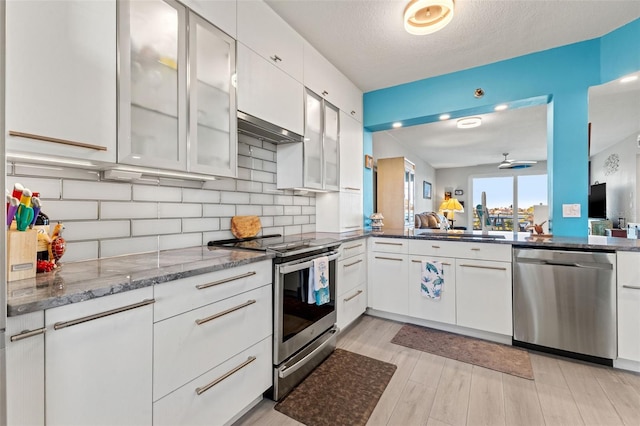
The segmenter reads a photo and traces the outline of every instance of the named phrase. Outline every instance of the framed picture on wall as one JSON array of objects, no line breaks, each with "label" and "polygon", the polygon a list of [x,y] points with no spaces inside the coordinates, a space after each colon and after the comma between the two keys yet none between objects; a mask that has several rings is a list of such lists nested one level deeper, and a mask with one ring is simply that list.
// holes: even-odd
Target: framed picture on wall
[{"label": "framed picture on wall", "polygon": [[427,182],[428,181],[423,181],[423,198],[426,199],[431,199],[431,195],[432,187],[431,183]]}]

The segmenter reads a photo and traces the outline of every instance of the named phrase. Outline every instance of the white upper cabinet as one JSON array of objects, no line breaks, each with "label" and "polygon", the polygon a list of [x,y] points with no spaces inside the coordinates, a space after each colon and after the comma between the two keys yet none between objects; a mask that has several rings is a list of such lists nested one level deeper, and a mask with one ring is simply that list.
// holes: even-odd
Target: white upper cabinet
[{"label": "white upper cabinet", "polygon": [[181,0],[182,3],[211,23],[235,39],[237,38],[236,11],[236,0]]},{"label": "white upper cabinet", "polygon": [[242,0],[237,2],[237,39],[258,54],[288,74],[299,82],[303,82],[303,38],[295,31],[263,1],[252,1]]},{"label": "white upper cabinet", "polygon": [[341,110],[340,115],[340,189],[346,191],[353,191],[361,193],[363,182],[363,165],[364,161],[363,148],[363,131],[362,124],[345,112]]},{"label": "white upper cabinet", "polygon": [[119,39],[120,51],[118,163],[231,177],[236,176],[237,133],[236,126],[235,88],[232,82],[235,71],[235,40],[174,0],[129,1],[119,1]]},{"label": "white upper cabinet", "polygon": [[362,122],[362,92],[344,75],[312,46],[307,41],[304,44],[304,85],[350,115],[358,121]]},{"label": "white upper cabinet", "polygon": [[254,116],[298,134],[302,135],[304,131],[304,89],[302,84],[263,58],[241,43],[238,43],[237,51],[238,55],[237,72],[237,110]]},{"label": "white upper cabinet", "polygon": [[59,1],[7,1],[6,6],[6,128],[8,133],[6,149],[8,153],[28,153],[113,163],[116,158],[116,1],[63,0]]}]

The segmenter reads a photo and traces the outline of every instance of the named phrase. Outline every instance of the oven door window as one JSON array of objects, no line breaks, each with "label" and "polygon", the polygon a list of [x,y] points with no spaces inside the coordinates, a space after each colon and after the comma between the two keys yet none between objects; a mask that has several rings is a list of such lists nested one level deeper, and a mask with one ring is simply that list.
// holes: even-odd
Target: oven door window
[{"label": "oven door window", "polygon": [[283,332],[282,341],[285,342],[316,322],[335,311],[335,260],[329,263],[329,284],[330,302],[320,305],[316,305],[315,302],[309,303],[309,268],[284,275],[284,286],[282,310],[282,328]]}]

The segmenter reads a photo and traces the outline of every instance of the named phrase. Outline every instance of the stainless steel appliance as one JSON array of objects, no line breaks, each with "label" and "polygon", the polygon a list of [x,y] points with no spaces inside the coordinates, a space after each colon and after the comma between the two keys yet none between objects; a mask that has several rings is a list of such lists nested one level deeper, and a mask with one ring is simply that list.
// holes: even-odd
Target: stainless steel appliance
[{"label": "stainless steel appliance", "polygon": [[528,347],[532,345],[563,351],[568,355],[610,365],[617,355],[616,310],[616,256],[614,252],[576,251],[566,251],[523,248],[516,248],[514,252],[513,308],[514,330],[514,344]]},{"label": "stainless steel appliance", "polygon": [[[222,240],[209,242],[208,246],[217,246],[269,251],[275,255],[273,262],[273,388],[267,395],[277,401],[284,397],[335,349],[337,333],[336,320],[336,260],[339,255],[340,242],[332,239],[313,239],[275,235],[238,240]],[[325,255],[329,261],[329,287],[330,299],[328,303],[320,305],[308,303],[309,272],[314,260]]]}]

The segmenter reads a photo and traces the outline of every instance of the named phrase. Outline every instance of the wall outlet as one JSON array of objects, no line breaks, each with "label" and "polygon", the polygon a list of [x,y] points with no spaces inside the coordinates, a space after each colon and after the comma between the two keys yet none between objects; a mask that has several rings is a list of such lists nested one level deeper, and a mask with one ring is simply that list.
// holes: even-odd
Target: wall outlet
[{"label": "wall outlet", "polygon": [[580,204],[564,204],[562,205],[563,217],[572,217],[577,218],[581,217],[581,208]]}]

